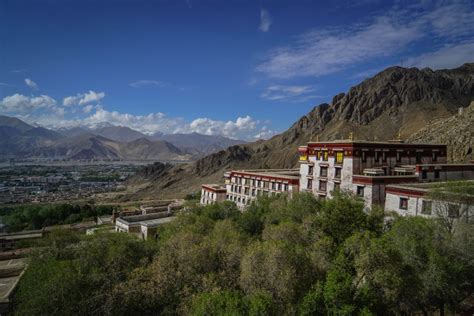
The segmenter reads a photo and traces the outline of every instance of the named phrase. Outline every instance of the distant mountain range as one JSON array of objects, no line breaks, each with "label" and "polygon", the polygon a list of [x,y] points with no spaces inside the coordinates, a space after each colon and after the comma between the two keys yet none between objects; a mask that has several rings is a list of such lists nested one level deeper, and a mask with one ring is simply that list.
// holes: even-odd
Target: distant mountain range
[{"label": "distant mountain range", "polygon": [[149,136],[127,127],[115,126],[108,124],[96,128],[78,127],[67,129],[50,130],[42,127],[34,127],[16,118],[4,116],[0,116],[0,158],[38,158],[84,160],[92,159],[99,160],[137,160],[170,161],[185,161],[194,160],[205,155],[243,142],[219,136],[208,136],[195,133],[187,134],[166,135],[158,134]]},{"label": "distant mountain range", "polygon": [[[437,70],[412,68],[390,67],[372,77],[349,89],[348,93],[341,93],[333,97],[331,104],[324,103],[316,106],[307,114],[302,117],[286,131],[268,140],[230,147],[226,150],[211,154],[193,163],[176,166],[158,164],[146,168],[129,181],[141,189],[130,197],[139,198],[153,195],[155,198],[182,195],[198,189],[201,183],[221,181],[224,170],[240,168],[287,168],[296,167],[298,163],[297,147],[317,138],[321,140],[347,139],[350,132],[359,140],[391,140],[401,134],[402,139],[413,142],[441,142],[449,144],[450,161],[465,161],[472,157],[472,141],[474,133],[474,119],[471,108],[467,108],[474,99],[474,62],[455,69]],[[464,110],[462,114],[458,114],[460,108]]]}]

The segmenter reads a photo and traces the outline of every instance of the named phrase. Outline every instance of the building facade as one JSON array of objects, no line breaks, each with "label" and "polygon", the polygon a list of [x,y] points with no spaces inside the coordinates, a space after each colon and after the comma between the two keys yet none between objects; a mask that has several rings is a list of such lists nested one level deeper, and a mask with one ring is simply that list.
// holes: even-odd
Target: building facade
[{"label": "building facade", "polygon": [[225,186],[223,186],[216,184],[203,184],[201,190],[201,194],[200,203],[203,205],[213,204],[213,203],[225,201],[226,199],[227,191]]},{"label": "building facade", "polygon": [[321,198],[332,198],[334,190],[341,190],[351,192],[363,198],[368,209],[374,205],[385,206],[385,188],[386,184],[413,182],[417,182],[420,176],[417,172],[417,165],[430,164],[445,164],[447,149],[445,145],[407,144],[398,141],[390,142],[376,142],[343,140],[345,141],[319,142],[311,142],[306,146],[299,147],[300,163],[300,186],[302,191],[311,192]]},{"label": "building facade", "polygon": [[393,207],[392,195],[387,205],[387,188],[407,184],[436,182],[452,180],[465,180],[474,179],[474,164],[447,164],[447,146],[439,144],[407,144],[400,141],[390,141],[386,142],[342,140],[339,141],[310,142],[305,146],[299,146],[299,169],[269,170],[234,170],[224,173],[225,186],[213,185],[202,185],[201,205],[226,200],[234,202],[241,210],[258,196],[263,195],[288,194],[291,198],[295,192],[309,192],[322,199],[333,197],[335,192],[339,190],[352,193],[362,198],[367,209],[377,206],[384,208]]},{"label": "building facade", "polygon": [[299,171],[296,169],[279,169],[275,170],[269,169],[267,170],[235,170],[230,172],[226,172],[224,176],[225,178],[226,188],[227,194],[226,199],[235,202],[238,207],[242,209],[252,201],[261,195],[266,196],[270,196],[283,193],[287,194],[291,197],[293,193],[299,191]]},{"label": "building facade", "polygon": [[[429,191],[435,186],[437,190],[442,190],[450,184],[444,182],[439,183],[419,183],[392,185],[388,185],[386,189],[385,210],[389,211],[393,211],[402,216],[421,216],[425,217],[440,216],[454,219],[461,218],[472,222],[474,214],[474,206],[467,203],[457,202],[456,196],[450,201],[435,198]],[[467,183],[474,185],[474,181],[468,181]],[[474,200],[474,196],[470,200]]]}]

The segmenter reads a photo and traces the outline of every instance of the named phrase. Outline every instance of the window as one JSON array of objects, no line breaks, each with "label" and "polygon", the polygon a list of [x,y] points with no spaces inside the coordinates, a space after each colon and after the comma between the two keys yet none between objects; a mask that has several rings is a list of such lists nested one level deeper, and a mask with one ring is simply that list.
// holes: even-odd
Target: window
[{"label": "window", "polygon": [[407,210],[408,208],[408,198],[400,198],[399,204],[399,208],[403,210]]},{"label": "window", "polygon": [[438,152],[434,151],[432,153],[432,161],[435,162],[437,161],[437,153]]},{"label": "window", "polygon": [[367,155],[366,151],[362,151],[362,162],[367,162]]},{"label": "window", "polygon": [[319,191],[321,191],[326,192],[327,188],[327,182],[325,181],[319,181]]},{"label": "window", "polygon": [[334,191],[336,191],[340,190],[340,183],[334,183]]},{"label": "window", "polygon": [[385,152],[382,152],[382,162],[387,162],[387,152],[383,151]]},{"label": "window", "polygon": [[307,184],[307,189],[311,190],[312,188],[312,180],[308,179]]},{"label": "window", "polygon": [[400,151],[397,151],[396,156],[396,162],[401,162],[401,158],[402,156]]},{"label": "window", "polygon": [[337,152],[336,153],[336,163],[338,164],[342,164],[343,162],[344,157],[344,153],[341,151]]},{"label": "window", "polygon": [[434,171],[434,175],[435,179],[439,179],[440,177],[440,170],[439,169],[435,169]]},{"label": "window", "polygon": [[249,188],[245,188],[245,192],[244,193],[245,195],[249,195]]},{"label": "window", "polygon": [[328,167],[321,167],[320,170],[320,177],[327,177],[328,171]]},{"label": "window", "polygon": [[256,189],[252,189],[252,196],[256,196]]},{"label": "window", "polygon": [[427,170],[422,170],[422,179],[427,179]]},{"label": "window", "polygon": [[308,168],[308,175],[311,175],[312,177],[314,168],[312,165],[309,165]]},{"label": "window", "polygon": [[431,215],[432,213],[432,201],[427,201],[423,200],[422,202],[422,206],[421,213],[427,215]]},{"label": "window", "polygon": [[364,186],[357,186],[357,190],[356,192],[357,196],[362,197],[364,196]]},{"label": "window", "polygon": [[448,209],[448,217],[454,218],[458,218],[460,215],[460,205],[456,204],[449,204]]},{"label": "window", "polygon": [[328,161],[328,151],[324,151],[323,154],[323,161]]},{"label": "window", "polygon": [[381,152],[377,151],[375,153],[375,160],[374,158],[375,162],[379,162],[380,158],[380,153]]},{"label": "window", "polygon": [[341,174],[342,170],[341,168],[335,168],[335,178],[339,179],[341,178]]},{"label": "window", "polygon": [[420,152],[416,152],[416,163],[418,164],[422,163],[422,153]]}]

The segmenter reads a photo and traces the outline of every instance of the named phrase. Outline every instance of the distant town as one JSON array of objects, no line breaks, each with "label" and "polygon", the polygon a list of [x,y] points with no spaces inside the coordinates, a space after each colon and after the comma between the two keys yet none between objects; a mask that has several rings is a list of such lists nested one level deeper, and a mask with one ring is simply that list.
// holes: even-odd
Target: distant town
[{"label": "distant town", "polygon": [[28,203],[43,203],[85,200],[99,193],[114,192],[124,190],[123,182],[129,177],[134,175],[139,165],[124,162],[120,163],[92,161],[72,161],[43,161],[40,165],[39,161],[8,161],[0,164],[0,205]]}]

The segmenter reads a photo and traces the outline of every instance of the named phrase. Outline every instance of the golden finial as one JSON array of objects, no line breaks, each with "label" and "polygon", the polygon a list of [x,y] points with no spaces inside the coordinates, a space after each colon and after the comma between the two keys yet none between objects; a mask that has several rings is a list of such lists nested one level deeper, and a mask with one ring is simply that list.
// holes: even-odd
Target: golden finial
[{"label": "golden finial", "polygon": [[349,140],[351,140],[352,142],[353,138],[353,132],[350,132],[349,135]]},{"label": "golden finial", "polygon": [[316,141],[319,142],[319,135],[316,136]]},{"label": "golden finial", "polygon": [[401,140],[401,131],[399,131],[398,134],[397,139],[400,140]]}]

